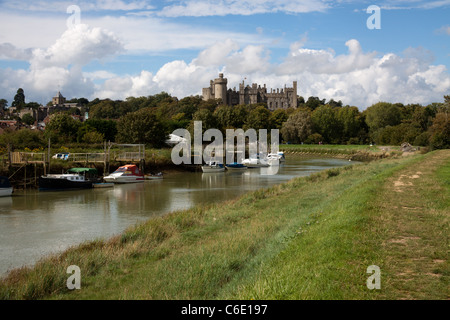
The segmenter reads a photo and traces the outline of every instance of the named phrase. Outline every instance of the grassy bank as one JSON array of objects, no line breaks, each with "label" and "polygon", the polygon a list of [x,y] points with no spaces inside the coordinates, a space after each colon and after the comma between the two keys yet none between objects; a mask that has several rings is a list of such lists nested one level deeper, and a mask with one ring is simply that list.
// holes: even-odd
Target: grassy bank
[{"label": "grassy bank", "polygon": [[401,148],[391,146],[385,147],[365,145],[309,145],[305,144],[301,145],[289,145],[280,145],[279,149],[287,154],[311,155],[344,158],[360,161],[374,160],[402,154]]},{"label": "grassy bank", "polygon": [[[447,299],[449,266],[447,261],[449,188],[450,172],[450,150],[444,150],[423,155],[378,161],[326,171],[304,178],[297,178],[287,183],[247,194],[236,200],[174,213],[133,227],[113,239],[89,242],[68,250],[62,254],[42,260],[32,269],[25,268],[13,271],[0,284],[0,298],[7,299],[387,299],[414,298]],[[66,288],[67,268],[72,264],[81,268],[81,290],[70,291]],[[366,287],[367,269],[372,264],[381,268],[381,290],[370,290]]]}]

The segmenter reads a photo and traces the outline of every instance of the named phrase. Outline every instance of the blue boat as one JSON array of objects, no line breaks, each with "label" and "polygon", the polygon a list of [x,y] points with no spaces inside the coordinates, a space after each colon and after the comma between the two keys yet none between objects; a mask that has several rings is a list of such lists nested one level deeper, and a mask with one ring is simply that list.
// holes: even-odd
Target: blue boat
[{"label": "blue boat", "polygon": [[13,192],[13,187],[12,187],[8,178],[3,176],[0,176],[0,197],[6,196],[10,196]]},{"label": "blue boat", "polygon": [[242,170],[246,170],[247,168],[248,167],[242,164],[238,163],[234,162],[236,163],[227,164],[226,167],[229,170],[237,170],[235,171],[240,170],[238,171]]}]

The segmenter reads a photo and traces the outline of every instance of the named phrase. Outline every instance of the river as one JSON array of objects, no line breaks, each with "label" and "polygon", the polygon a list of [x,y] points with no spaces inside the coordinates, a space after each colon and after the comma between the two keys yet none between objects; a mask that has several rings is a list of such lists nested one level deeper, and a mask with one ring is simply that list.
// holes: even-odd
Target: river
[{"label": "river", "polygon": [[204,173],[198,172],[186,172],[172,173],[159,180],[150,180],[143,183],[122,185],[116,185],[112,188],[102,189],[90,189],[74,191],[26,191],[15,192],[13,196],[0,198],[0,275],[5,275],[10,269],[33,264],[42,257],[52,253],[61,252],[69,247],[89,240],[109,238],[122,232],[128,227],[142,221],[163,215],[176,210],[189,208],[197,205],[232,199],[247,192],[285,182],[297,176],[305,176],[321,170],[350,164],[347,160],[336,159],[288,157],[285,163],[280,166],[277,173],[275,168],[249,169],[243,172]]}]

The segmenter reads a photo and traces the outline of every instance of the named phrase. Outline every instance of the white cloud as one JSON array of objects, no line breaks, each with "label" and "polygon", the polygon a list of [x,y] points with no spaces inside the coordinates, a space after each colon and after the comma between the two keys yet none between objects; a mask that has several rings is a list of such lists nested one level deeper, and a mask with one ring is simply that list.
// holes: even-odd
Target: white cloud
[{"label": "white cloud", "polygon": [[13,45],[10,43],[0,43],[0,58],[3,59],[22,60],[26,61],[30,59],[32,56],[32,49],[28,49],[24,50],[17,48]]},{"label": "white cloud", "polygon": [[[292,81],[298,81],[299,89],[298,94],[306,98],[313,96],[328,99],[342,100],[344,104],[355,105],[363,109],[379,101],[425,104],[442,101],[442,96],[450,91],[450,76],[445,66],[432,64],[433,58],[431,54],[422,48],[409,48],[401,55],[389,53],[378,56],[374,53],[365,53],[356,39],[347,41],[348,53],[336,56],[332,50],[310,50],[294,45],[282,64],[269,64],[264,47],[249,45],[238,49],[233,41],[213,45],[203,51],[189,63],[179,60],[168,63],[158,70],[153,78],[148,77],[141,88],[145,95],[166,91],[178,97],[201,94],[201,88],[209,86],[209,80],[216,78],[219,72],[224,72],[228,82],[228,88],[236,87],[245,76],[247,84],[257,83],[274,89],[292,85]],[[221,59],[208,56],[216,53],[223,49]],[[131,81],[124,85],[126,93],[131,93]],[[118,82],[132,77],[126,77],[114,80]]]},{"label": "white cloud", "polygon": [[[223,42],[230,39],[240,44],[268,44],[274,40],[268,36],[260,34],[255,30],[251,32],[239,31],[235,32],[218,27],[181,23],[154,17],[124,16],[116,16],[108,15],[92,17],[81,13],[81,24],[88,25],[92,28],[97,28],[109,30],[122,42],[124,49],[130,52],[139,54],[164,52],[168,50],[191,49],[201,50],[217,42]],[[0,12],[0,20],[2,24],[2,30],[14,30],[14,32],[0,32],[0,43],[10,43],[16,48],[22,50],[29,48],[48,48],[54,45],[56,40],[67,30],[67,21],[70,17],[65,10],[58,14],[50,16],[43,14],[26,15],[15,12]]]},{"label": "white cloud", "polygon": [[91,28],[84,24],[79,24],[68,30],[51,46],[45,50],[41,49],[34,49],[31,61],[31,68],[40,68],[52,66],[56,66],[65,67],[69,65],[84,65],[91,61],[104,58],[118,53],[124,49],[120,41],[112,32],[98,28]]},{"label": "white cloud", "polygon": [[153,9],[153,6],[149,5],[147,1],[133,1],[111,0],[99,0],[85,1],[81,0],[61,1],[49,0],[51,1],[39,1],[9,0],[4,2],[2,6],[7,9],[40,12],[65,12],[68,7],[72,5],[77,5],[84,11],[120,11],[143,10]]},{"label": "white cloud", "polygon": [[370,53],[366,54],[362,52],[362,48],[357,40],[353,39],[345,42],[350,52],[346,55],[335,56],[334,50],[317,50],[305,49],[301,47],[296,43],[291,46],[291,50],[288,56],[283,63],[282,62],[276,72],[282,74],[296,72],[309,72],[317,74],[332,74],[347,73],[353,70],[364,69],[371,65],[376,54],[377,53]]},{"label": "white cloud", "polygon": [[6,50],[8,55],[29,59],[30,65],[29,70],[14,70],[10,69],[0,70],[2,78],[7,80],[0,82],[0,89],[11,96],[19,87],[24,89],[28,97],[27,101],[38,101],[44,104],[51,99],[49,95],[58,90],[64,91],[66,96],[91,96],[94,92],[94,85],[91,79],[83,76],[82,67],[92,61],[104,58],[118,53],[123,48],[120,42],[111,32],[98,28],[90,28],[85,25],[79,25],[72,29],[69,29],[52,45],[46,49],[35,49],[31,51],[22,52],[11,45],[4,44],[0,47],[4,55]]},{"label": "white cloud", "polygon": [[210,16],[239,15],[249,15],[267,13],[283,12],[288,13],[301,13],[319,11],[324,11],[330,7],[329,1],[323,0],[244,0],[240,1],[228,0],[219,1],[203,0],[189,0],[173,4],[165,7],[157,14],[166,17],[193,16],[193,17]]},{"label": "white cloud", "polygon": [[165,91],[180,98],[191,95],[201,94],[202,87],[209,87],[209,81],[217,77],[219,72],[224,72],[230,88],[236,87],[246,76],[246,83],[267,84],[268,89],[274,89],[292,85],[292,81],[298,81],[298,94],[306,98],[313,96],[328,99],[342,100],[344,104],[355,105],[363,109],[379,101],[410,103],[428,103],[442,101],[442,97],[450,91],[450,74],[444,65],[433,65],[434,57],[430,52],[422,48],[407,48],[402,54],[365,52],[358,40],[352,39],[346,42],[348,53],[338,55],[332,50],[315,50],[306,48],[304,40],[292,44],[288,53],[281,63],[270,63],[270,53],[265,45],[248,44],[243,46],[231,38],[215,42],[202,51],[191,61],[175,60],[167,63],[157,70],[142,70],[139,74],[118,75],[107,70],[83,72],[83,67],[95,60],[102,59],[119,53],[123,47],[117,35],[107,30],[81,25],[65,32],[47,48],[30,51],[21,51],[12,45],[4,44],[0,46],[0,54],[13,58],[29,58],[30,68],[26,70],[0,69],[0,91],[8,96],[0,97],[10,100],[20,86],[24,89],[28,101],[38,101],[45,104],[59,89],[68,98],[74,97],[124,99],[130,96],[146,96]]},{"label": "white cloud", "polygon": [[443,33],[449,35],[450,35],[450,26],[445,26],[441,27],[438,31],[437,29],[438,33]]}]

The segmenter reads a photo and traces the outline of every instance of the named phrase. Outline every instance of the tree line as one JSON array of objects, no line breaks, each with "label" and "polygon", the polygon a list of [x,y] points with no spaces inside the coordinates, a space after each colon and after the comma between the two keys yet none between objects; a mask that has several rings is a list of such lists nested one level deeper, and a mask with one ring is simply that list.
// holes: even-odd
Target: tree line
[{"label": "tree line", "polygon": [[433,148],[450,148],[450,126],[448,118],[450,107],[450,96],[444,96],[444,103],[434,103],[427,105],[379,102],[362,111],[354,106],[343,106],[342,102],[311,97],[306,100],[302,97],[298,97],[298,108],[269,110],[265,104],[240,105],[234,106],[222,105],[219,100],[204,101],[201,96],[191,96],[179,99],[164,92],[146,97],[130,97],[124,100],[98,99],[90,101],[84,98],[73,100],[82,101],[89,114],[89,120],[81,122],[73,118],[70,111],[53,114],[43,133],[29,130],[25,133],[19,132],[6,132],[0,136],[0,145],[11,144],[18,148],[23,147],[26,143],[28,148],[45,146],[48,139],[57,144],[82,143],[92,145],[106,141],[129,143],[142,143],[156,147],[163,147],[168,134],[179,128],[185,128],[192,131],[194,121],[202,121],[203,129],[215,128],[225,132],[226,129],[278,129],[283,143],[328,144],[361,144],[398,145],[405,142],[418,146],[429,146]]}]

